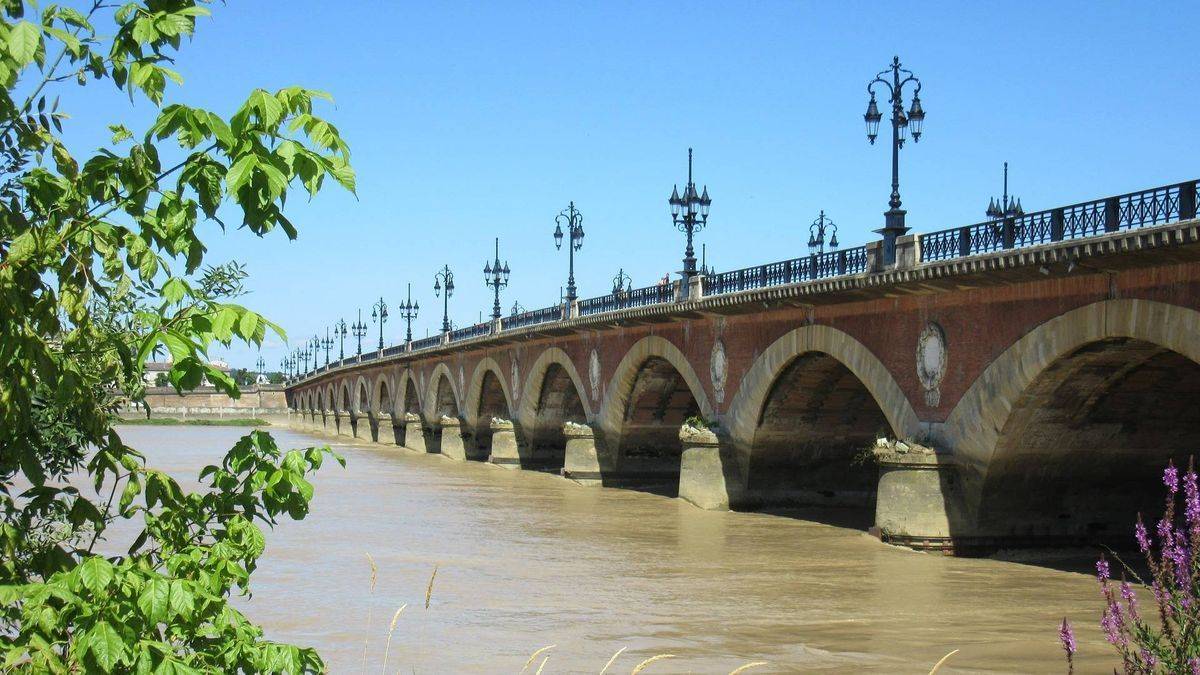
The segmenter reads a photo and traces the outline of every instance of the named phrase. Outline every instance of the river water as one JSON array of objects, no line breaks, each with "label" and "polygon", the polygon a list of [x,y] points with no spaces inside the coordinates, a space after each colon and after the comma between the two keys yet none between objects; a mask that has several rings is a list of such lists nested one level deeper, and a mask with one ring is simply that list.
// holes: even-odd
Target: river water
[{"label": "river water", "polygon": [[[585,488],[555,476],[335,440],[271,428],[283,448],[329,443],[348,460],[345,470],[331,462],[317,475],[311,514],[302,522],[285,521],[271,533],[245,609],[273,638],[317,647],[333,673],[380,672],[392,613],[405,602],[390,645],[387,673],[518,673],[535,650],[553,644],[526,671],[532,674],[548,655],[542,673],[597,673],[617,650],[626,648],[608,672],[627,673],[639,662],[656,654],[673,654],[649,666],[645,673],[725,673],[752,661],[768,662],[747,672],[858,672],[927,673],[945,653],[958,649],[939,672],[1066,672],[1056,625],[1069,615],[1080,637],[1075,672],[1110,671],[1116,665],[1096,626],[1102,606],[1094,580],[1085,574],[1011,561],[953,558],[887,546],[858,530],[774,515],[704,512],[676,499],[617,489]],[[246,429],[213,427],[122,427],[125,442],[147,453],[150,463],[191,484],[200,467],[217,461]],[[436,565],[429,609],[424,607],[428,583]],[[373,590],[368,553],[378,567]]]}]

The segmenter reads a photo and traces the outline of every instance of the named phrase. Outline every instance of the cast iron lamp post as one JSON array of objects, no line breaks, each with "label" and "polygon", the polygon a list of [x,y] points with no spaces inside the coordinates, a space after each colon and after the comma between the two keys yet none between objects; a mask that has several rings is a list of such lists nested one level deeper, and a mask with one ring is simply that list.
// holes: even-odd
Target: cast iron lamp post
[{"label": "cast iron lamp post", "polygon": [[525,312],[526,310],[518,301],[514,300],[514,303],[511,309],[511,316],[516,316]]},{"label": "cast iron lamp post", "polygon": [[372,314],[373,323],[378,322],[379,326],[379,332],[378,349],[383,351],[384,345],[384,326],[389,316],[388,307],[381,296],[376,304],[373,305]]},{"label": "cast iron lamp post", "polygon": [[339,340],[339,359],[340,361],[344,360],[344,341],[348,333],[347,325],[344,319],[340,319],[339,322],[334,325],[334,334]]},{"label": "cast iron lamp post", "polygon": [[442,333],[449,333],[451,330],[451,324],[448,317],[448,301],[452,294],[454,289],[454,276],[448,265],[444,265],[443,270],[435,273],[435,297],[440,296],[444,286],[445,293],[443,297],[444,306]]},{"label": "cast iron lamp post", "polygon": [[613,279],[613,294],[617,295],[621,293],[627,293],[631,291],[631,277],[624,272],[622,267]]},{"label": "cast iron lamp post", "polygon": [[1008,193],[1008,164],[1004,161],[1003,168],[1003,194],[1000,200],[993,198],[990,199],[986,214],[990,219],[997,220],[1008,218],[1014,218],[1025,215],[1019,199],[1014,196],[1010,202],[1010,197]]},{"label": "cast iron lamp post", "polygon": [[826,233],[832,234],[828,243],[829,249],[836,249],[839,245],[837,238],[837,226],[829,219],[825,215],[822,209],[818,218],[810,226],[810,238],[808,241],[808,246],[811,254],[820,254],[824,253],[826,244]]},{"label": "cast iron lamp post", "polygon": [[316,371],[318,367],[319,354],[321,347],[321,339],[315,333],[310,342],[312,353],[312,370]]},{"label": "cast iron lamp post", "polygon": [[361,308],[358,311],[358,320],[350,326],[351,332],[357,339],[357,355],[361,357],[362,349],[362,338],[367,334],[368,326],[362,321]]},{"label": "cast iron lamp post", "polygon": [[265,377],[265,361],[260,354],[257,360],[256,365],[258,374]]},{"label": "cast iron lamp post", "polygon": [[494,293],[494,302],[492,315],[493,321],[501,318],[501,310],[499,297],[500,291],[508,285],[510,273],[510,269],[506,260],[502,266],[498,254],[498,238],[495,238],[495,260],[491,263],[485,263],[484,273],[485,279],[485,285],[493,289]]},{"label": "cast iron lamp post", "polygon": [[678,230],[687,234],[687,244],[685,252],[683,275],[689,279],[696,274],[696,259],[694,255],[693,241],[694,235],[706,226],[711,200],[704,185],[702,194],[697,193],[692,173],[693,149],[688,148],[688,180],[682,197],[679,193],[676,184],[669,201],[673,222]]},{"label": "cast iron lamp post", "polygon": [[[574,202],[570,201],[568,207],[556,216],[556,228],[553,234],[555,240],[556,250],[560,250],[564,236],[568,238],[569,268],[569,274],[565,300],[569,304],[576,300],[577,296],[573,264],[574,252],[581,249],[585,233],[582,226],[582,215],[574,206]],[[567,225],[567,231],[565,236],[562,228],[563,223]]]},{"label": "cast iron lamp post", "polygon": [[[879,84],[886,86],[889,92],[889,102],[892,108],[891,124],[892,128],[892,188],[889,203],[889,209],[885,214],[885,227],[877,232],[883,235],[883,254],[884,264],[890,265],[895,263],[895,240],[909,230],[905,225],[905,211],[901,209],[898,172],[899,153],[910,130],[914,143],[918,142],[922,132],[925,115],[919,97],[922,82],[910,71],[902,67],[897,55],[888,68],[879,72],[867,87],[871,97],[864,117],[869,141],[873,144],[877,136],[882,115],[877,106],[874,85]],[[904,109],[902,93],[905,86],[911,83],[913,87],[911,106],[906,116]],[[890,81],[883,76],[890,74]]]},{"label": "cast iron lamp post", "polygon": [[397,307],[400,312],[400,316],[406,321],[406,343],[412,343],[412,338],[411,324],[413,319],[417,318],[419,310],[419,303],[413,303],[411,296],[411,282],[407,286],[407,300]]},{"label": "cast iron lamp post", "polygon": [[290,367],[289,358],[285,356],[281,359],[280,366],[282,371],[287,378],[290,379]]},{"label": "cast iron lamp post", "polygon": [[328,369],[330,362],[329,354],[333,345],[333,340],[330,336],[329,328],[327,326],[326,333],[326,337],[321,340],[321,347],[325,350],[326,361],[325,365]]},{"label": "cast iron lamp post", "polygon": [[309,371],[309,360],[312,355],[308,343],[306,342],[304,347],[300,350],[300,354],[303,364],[303,374],[307,374]]}]

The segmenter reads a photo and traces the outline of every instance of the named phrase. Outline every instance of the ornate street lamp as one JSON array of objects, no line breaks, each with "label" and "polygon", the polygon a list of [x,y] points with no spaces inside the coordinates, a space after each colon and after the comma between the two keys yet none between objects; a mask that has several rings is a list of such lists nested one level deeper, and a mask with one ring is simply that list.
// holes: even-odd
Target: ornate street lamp
[{"label": "ornate street lamp", "polygon": [[494,293],[494,302],[492,316],[493,320],[500,319],[501,311],[499,298],[500,290],[506,287],[509,281],[510,269],[506,260],[502,266],[498,254],[498,238],[495,238],[495,258],[493,262],[485,264],[484,272],[485,280],[485,285],[493,289]]},{"label": "ornate street lamp", "polygon": [[339,340],[339,361],[344,360],[344,341],[348,333],[347,325],[344,319],[340,319],[338,323],[334,324],[334,334]]},{"label": "ornate street lamp", "polygon": [[[910,130],[914,143],[920,141],[925,115],[919,97],[921,82],[912,72],[901,67],[898,55],[889,67],[876,75],[867,88],[871,98],[864,118],[870,143],[874,144],[882,117],[876,102],[875,85],[881,84],[887,87],[892,108],[892,189],[884,228],[876,231],[884,236],[883,249],[884,264],[890,265],[895,263],[895,240],[909,230],[905,225],[905,211],[901,209],[898,172],[899,153]],[[913,87],[911,105],[907,115],[904,111],[902,92],[904,86],[911,83]],[[883,78],[890,73],[891,80]]]},{"label": "ornate street lamp", "polygon": [[525,312],[527,310],[514,299],[514,303],[511,309],[511,316],[516,316]]},{"label": "ornate street lamp", "polygon": [[631,290],[631,277],[624,272],[622,267],[613,279],[613,288],[612,292],[615,296],[624,293],[629,293]]},{"label": "ornate street lamp", "polygon": [[257,360],[256,365],[258,374],[265,375],[265,361],[260,354]]},{"label": "ornate street lamp", "polygon": [[312,351],[312,370],[315,371],[318,369],[318,359],[321,346],[321,340],[318,335],[314,334],[309,343]]},{"label": "ornate street lamp", "polygon": [[687,234],[687,244],[685,252],[683,273],[686,279],[696,275],[696,259],[694,255],[693,241],[694,235],[706,226],[711,201],[705,184],[702,194],[697,193],[692,173],[693,149],[688,148],[688,179],[683,196],[679,194],[676,184],[669,199],[672,218],[676,228]]},{"label": "ornate street lamp", "polygon": [[372,316],[373,323],[378,323],[379,327],[379,332],[378,349],[383,351],[384,345],[384,326],[389,316],[388,307],[381,296],[378,301],[373,306]]},{"label": "ornate street lamp", "polygon": [[350,326],[351,332],[357,339],[357,355],[361,357],[362,349],[362,338],[367,334],[368,326],[362,321],[361,308],[358,311],[358,320]]},{"label": "ornate street lamp", "polygon": [[[565,223],[567,227],[569,262],[569,274],[565,300],[569,304],[576,300],[577,296],[573,264],[574,252],[581,249],[585,234],[582,225],[582,215],[574,206],[574,202],[570,201],[568,207],[556,216],[556,228],[553,234],[557,251],[561,249],[561,245],[564,238],[564,233],[561,226]],[[560,304],[562,300],[560,291]]]},{"label": "ornate street lamp", "polygon": [[411,328],[412,320],[418,317],[419,309],[419,303],[413,303],[411,296],[411,282],[407,286],[407,298],[405,302],[398,306],[401,318],[406,321],[406,343],[412,343],[412,333]]},{"label": "ornate street lamp", "polygon": [[435,296],[440,296],[444,285],[445,293],[443,297],[444,305],[443,323],[442,332],[448,334],[451,330],[451,323],[448,317],[448,301],[453,293],[454,287],[454,276],[448,265],[444,265],[444,270],[435,273]]},{"label": "ornate street lamp", "polygon": [[825,215],[822,209],[818,218],[810,226],[810,237],[808,241],[808,245],[811,254],[822,254],[825,250],[827,232],[831,234],[831,238],[828,243],[830,249],[837,249],[839,245],[837,238],[837,226],[830,220]]},{"label": "ornate street lamp", "polygon": [[993,198],[990,199],[986,214],[990,219],[997,220],[1009,218],[1014,218],[1025,215],[1019,199],[1014,196],[1010,202],[1010,197],[1008,193],[1008,164],[1004,161],[1003,168],[1003,194],[1000,200]]},{"label": "ornate street lamp", "polygon": [[306,342],[304,347],[300,350],[299,355],[303,363],[303,369],[302,373],[309,373],[309,360],[311,353],[307,343]]},{"label": "ornate street lamp", "polygon": [[330,351],[333,345],[333,340],[330,336],[329,326],[326,329],[326,337],[320,341],[321,347],[324,349],[326,358],[325,367],[328,368],[330,363],[330,356],[329,358]]}]

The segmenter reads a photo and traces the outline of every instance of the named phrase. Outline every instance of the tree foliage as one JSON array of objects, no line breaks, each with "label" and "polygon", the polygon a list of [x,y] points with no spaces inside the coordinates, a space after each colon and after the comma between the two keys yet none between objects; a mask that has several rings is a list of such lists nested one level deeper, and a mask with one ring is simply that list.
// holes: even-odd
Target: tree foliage
[{"label": "tree foliage", "polygon": [[[171,67],[173,55],[209,11],[197,0],[149,0],[116,6],[95,2],[87,13],[69,7],[0,0],[0,361],[0,669],[45,672],[301,672],[322,670],[320,658],[309,649],[272,642],[228,602],[232,593],[249,593],[249,578],[263,549],[263,531],[280,517],[303,518],[313,489],[307,478],[330,452],[325,448],[281,452],[269,434],[253,431],[199,477],[206,488],[190,494],[168,475],[151,468],[114,428],[116,401],[144,395],[143,364],[153,355],[169,353],[173,363],[166,380],[179,391],[194,388],[204,379],[234,397],[237,383],[207,362],[208,348],[236,340],[259,346],[279,326],[229,299],[240,295],[245,272],[238,264],[206,266],[202,228],[235,224],[263,237],[277,228],[292,239],[297,231],[283,211],[290,190],[315,195],[328,179],[354,191],[348,150],[335,127],[314,113],[314,102],[328,95],[299,87],[255,91],[229,116],[167,100],[168,87],[183,80]],[[139,134],[114,120],[111,143],[87,156],[77,156],[61,138],[69,117],[56,93],[73,86],[109,86],[156,107],[156,119]],[[124,554],[102,553],[105,531],[118,519],[141,523],[141,533]]]}]

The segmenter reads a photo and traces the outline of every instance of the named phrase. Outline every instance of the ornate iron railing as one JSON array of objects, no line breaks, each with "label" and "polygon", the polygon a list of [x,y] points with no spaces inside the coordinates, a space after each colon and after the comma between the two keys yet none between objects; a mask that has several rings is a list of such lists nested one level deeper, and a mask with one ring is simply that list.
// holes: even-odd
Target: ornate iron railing
[{"label": "ornate iron railing", "polygon": [[865,246],[839,251],[833,251],[707,276],[703,279],[704,295],[708,296],[833,277],[848,274],[857,274],[867,271],[867,255]]},{"label": "ornate iron railing", "polygon": [[1017,217],[991,221],[925,234],[918,236],[921,262],[942,260],[1052,242],[1097,236],[1118,231],[1196,218],[1196,197],[1198,180],[1165,186],[1028,214]]},{"label": "ornate iron railing", "polygon": [[485,322],[455,330],[450,333],[450,341],[453,342],[481,336],[489,334],[492,326],[491,322]]},{"label": "ornate iron railing", "polygon": [[579,302],[579,315],[588,315],[634,307],[673,302],[676,296],[677,282],[673,282],[620,292],[583,300]]},{"label": "ornate iron railing", "polygon": [[562,320],[563,316],[563,305],[555,305],[544,308],[520,313],[502,320],[502,327],[504,330],[515,329],[538,324]]},{"label": "ornate iron railing", "polygon": [[413,342],[412,347],[414,351],[428,348],[436,346],[441,343],[441,335],[436,335],[417,340]]},{"label": "ornate iron railing", "polygon": [[404,342],[399,344],[395,345],[385,348],[382,353],[382,357],[387,357],[399,354],[405,352],[405,346]]}]

